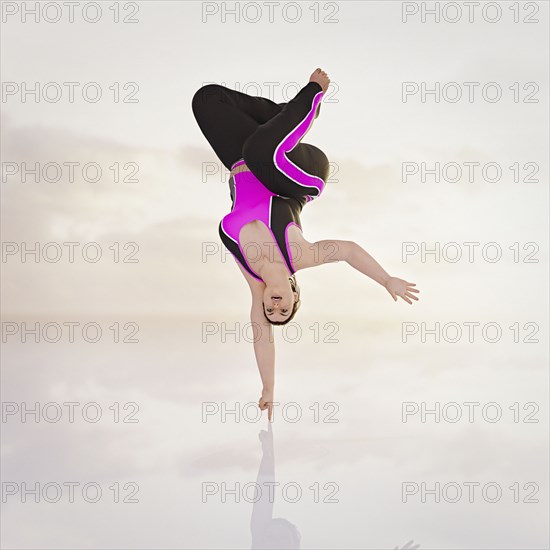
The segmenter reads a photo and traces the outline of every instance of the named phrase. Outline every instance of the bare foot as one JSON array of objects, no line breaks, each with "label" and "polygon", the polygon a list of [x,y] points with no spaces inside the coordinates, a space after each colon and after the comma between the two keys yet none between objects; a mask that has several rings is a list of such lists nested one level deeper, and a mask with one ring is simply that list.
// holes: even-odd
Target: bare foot
[{"label": "bare foot", "polygon": [[311,74],[309,82],[317,82],[322,88],[322,92],[326,92],[330,83],[330,79],[325,71],[322,71],[319,67]]}]

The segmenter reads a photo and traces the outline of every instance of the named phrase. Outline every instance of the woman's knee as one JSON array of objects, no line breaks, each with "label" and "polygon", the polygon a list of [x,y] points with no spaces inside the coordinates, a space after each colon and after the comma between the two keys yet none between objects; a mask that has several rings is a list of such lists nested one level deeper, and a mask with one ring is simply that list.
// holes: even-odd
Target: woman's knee
[{"label": "woman's knee", "polygon": [[217,84],[207,84],[204,85],[196,91],[192,99],[192,109],[195,114],[211,106],[213,102],[221,101],[224,93],[224,87]]}]

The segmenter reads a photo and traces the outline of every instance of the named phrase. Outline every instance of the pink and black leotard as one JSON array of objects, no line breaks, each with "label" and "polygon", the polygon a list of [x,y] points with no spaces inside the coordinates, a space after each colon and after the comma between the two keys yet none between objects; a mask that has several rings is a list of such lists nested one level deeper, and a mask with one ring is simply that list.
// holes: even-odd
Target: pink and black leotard
[{"label": "pink and black leotard", "polygon": [[[263,185],[252,172],[244,171],[234,175],[234,198],[232,211],[221,220],[219,227],[219,234],[223,243],[248,273],[258,280],[262,280],[248,261],[239,240],[239,233],[243,226],[254,220],[260,220],[268,227],[291,274],[295,272],[292,262],[292,253],[288,243],[287,229],[294,224],[301,228],[299,215],[303,206],[299,200],[280,196],[272,192]],[[235,166],[246,162],[241,159]],[[255,256],[254,252],[249,256]]]},{"label": "pink and black leotard", "polygon": [[295,272],[288,243],[287,230],[293,223],[302,229],[299,216],[304,205],[319,196],[324,189],[329,171],[329,162],[326,156],[319,148],[301,141],[318,115],[323,95],[322,87],[317,82],[308,82],[289,103],[277,104],[265,98],[252,96],[215,84],[205,85],[196,92],[192,101],[194,115],[203,133],[226,168],[231,169],[245,162],[250,171],[238,172],[230,181],[230,195],[233,202],[231,212],[222,219],[219,225],[219,234],[223,243],[248,273],[256,279],[263,280],[248,264],[239,240],[240,229],[251,221],[260,220],[269,228],[291,275]]}]

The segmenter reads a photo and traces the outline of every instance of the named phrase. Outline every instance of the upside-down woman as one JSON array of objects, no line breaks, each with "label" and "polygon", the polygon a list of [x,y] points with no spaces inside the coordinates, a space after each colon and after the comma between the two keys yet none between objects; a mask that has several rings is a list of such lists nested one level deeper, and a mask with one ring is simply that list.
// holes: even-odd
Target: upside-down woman
[{"label": "upside-down woman", "polygon": [[320,196],[325,188],[329,170],[329,160],[319,148],[301,141],[319,115],[321,102],[330,82],[328,75],[318,67],[311,75],[307,84],[287,103],[277,104],[266,98],[251,96],[214,83],[203,86],[195,93],[192,102],[193,113],[202,132],[225,167],[231,171],[229,183],[232,209],[219,223],[219,234],[223,243],[231,253],[250,288],[252,297],[251,321],[258,330],[254,337],[254,350],[263,385],[259,406],[261,410],[268,409],[268,417],[271,421],[274,385],[274,344],[271,325],[283,325],[292,320],[301,305],[300,292],[295,273],[303,269],[315,267],[331,262],[344,261],[384,287],[396,302],[399,296],[409,304],[418,299],[415,284],[389,275],[375,259],[357,243],[347,240],[328,239],[311,243],[304,238],[300,216],[303,207]]}]

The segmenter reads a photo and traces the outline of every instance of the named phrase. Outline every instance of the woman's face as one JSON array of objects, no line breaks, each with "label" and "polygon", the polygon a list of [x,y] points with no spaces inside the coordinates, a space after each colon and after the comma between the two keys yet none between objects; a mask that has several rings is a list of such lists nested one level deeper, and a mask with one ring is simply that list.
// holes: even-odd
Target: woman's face
[{"label": "woman's face", "polygon": [[292,291],[292,288],[289,280],[287,278],[286,282],[280,285],[266,285],[263,298],[265,314],[270,321],[280,322],[285,320],[292,312],[294,303],[297,298],[297,293]]}]

